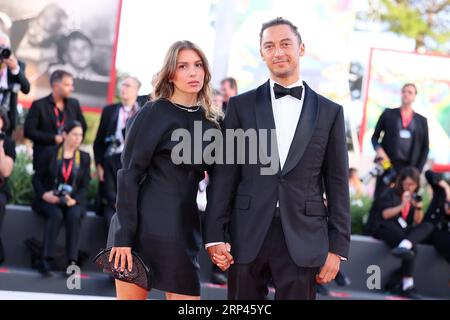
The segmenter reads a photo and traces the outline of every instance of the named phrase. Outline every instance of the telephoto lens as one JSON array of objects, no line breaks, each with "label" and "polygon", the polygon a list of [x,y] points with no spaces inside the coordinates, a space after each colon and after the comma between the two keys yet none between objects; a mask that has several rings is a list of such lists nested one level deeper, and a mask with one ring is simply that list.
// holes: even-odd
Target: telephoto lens
[{"label": "telephoto lens", "polygon": [[12,53],[10,49],[7,47],[0,46],[0,59],[9,59]]}]

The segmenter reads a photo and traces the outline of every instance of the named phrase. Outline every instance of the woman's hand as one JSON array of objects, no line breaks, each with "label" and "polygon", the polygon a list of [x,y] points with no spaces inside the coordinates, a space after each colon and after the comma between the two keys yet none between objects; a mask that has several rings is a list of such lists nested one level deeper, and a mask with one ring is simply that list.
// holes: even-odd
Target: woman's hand
[{"label": "woman's hand", "polygon": [[114,268],[117,269],[120,267],[120,269],[122,272],[125,270],[125,266],[128,266],[128,271],[131,272],[132,270],[133,265],[133,261],[131,251],[131,247],[113,247],[111,250],[109,258],[109,262],[113,261],[114,258]]},{"label": "woman's hand", "polygon": [[411,193],[409,191],[405,191],[402,195],[402,204],[405,205],[407,204],[407,202],[411,201]]},{"label": "woman's hand", "polygon": [[66,205],[67,207],[71,207],[75,205],[77,204],[75,203],[77,203],[75,199],[74,199],[68,195],[65,195],[66,201]]},{"label": "woman's hand", "polygon": [[55,195],[54,195],[53,191],[47,191],[42,195],[42,199],[48,203],[53,204],[58,204],[60,201],[59,197],[58,197]]}]

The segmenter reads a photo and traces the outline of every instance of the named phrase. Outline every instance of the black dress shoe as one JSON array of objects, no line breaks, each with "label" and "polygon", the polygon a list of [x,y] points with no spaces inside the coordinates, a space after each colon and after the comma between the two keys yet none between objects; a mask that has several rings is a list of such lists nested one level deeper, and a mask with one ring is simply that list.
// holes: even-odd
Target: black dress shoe
[{"label": "black dress shoe", "polygon": [[321,295],[324,296],[329,296],[330,294],[330,292],[324,285],[320,284],[316,284],[316,292]]},{"label": "black dress shoe", "polygon": [[415,252],[409,249],[408,249],[401,247],[395,247],[391,252],[393,255],[399,258],[403,259],[407,259],[407,260],[411,259],[415,257]]},{"label": "black dress shoe", "polygon": [[417,291],[415,287],[414,286],[404,290],[403,289],[401,293],[400,294],[401,296],[406,297],[410,299],[419,300],[423,298]]},{"label": "black dress shoe", "polygon": [[211,276],[211,282],[215,284],[222,285],[223,285],[227,284],[227,277],[225,273],[213,272]]},{"label": "black dress shoe", "polygon": [[334,280],[338,286],[349,286],[351,283],[350,278],[341,272],[338,272]]}]

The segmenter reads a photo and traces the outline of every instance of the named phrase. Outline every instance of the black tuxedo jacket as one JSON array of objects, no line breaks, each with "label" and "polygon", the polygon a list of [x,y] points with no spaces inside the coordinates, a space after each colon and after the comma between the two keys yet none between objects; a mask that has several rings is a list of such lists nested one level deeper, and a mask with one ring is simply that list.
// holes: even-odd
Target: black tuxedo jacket
[{"label": "black tuxedo jacket", "polygon": [[[391,160],[396,160],[396,154],[400,137],[399,132],[401,128],[401,117],[400,108],[395,108],[393,109],[385,109],[377,123],[372,138],[372,144],[375,149],[379,146],[383,147],[383,148]],[[428,127],[426,118],[414,112],[413,119],[415,125],[412,137],[413,141],[409,164],[417,168],[422,171],[428,156],[429,148],[429,144]],[[382,132],[385,133],[381,142],[378,141]]]},{"label": "black tuxedo jacket", "polygon": [[105,142],[106,138],[112,135],[115,135],[121,104],[112,104],[103,108],[100,122],[96,137],[93,145],[95,160],[96,164],[100,164],[103,165],[105,152],[108,146]]},{"label": "black tuxedo jacket", "polygon": [[[8,88],[12,90],[16,85],[20,85],[20,91],[25,94],[28,94],[30,90],[30,84],[25,75],[25,62],[19,61],[20,70],[17,75],[13,75],[8,67],[7,76]],[[16,126],[17,118],[17,110],[18,96],[18,92],[12,91],[10,98],[8,117],[10,122],[10,126],[6,133],[10,135],[14,130]]]},{"label": "black tuxedo jacket", "polygon": [[[25,120],[24,131],[25,137],[33,141],[33,165],[36,166],[36,162],[46,147],[55,145],[54,137],[58,134],[56,117],[54,111],[54,101],[52,95],[50,95],[33,102]],[[86,134],[86,123],[79,104],[78,100],[71,98],[67,98],[65,102],[64,113],[65,121],[76,120],[81,122],[84,134]]]},{"label": "black tuxedo jacket", "polygon": [[[350,220],[348,174],[348,161],[343,108],[313,91],[305,84],[305,99],[298,125],[285,163],[282,169],[272,175],[261,175],[260,170],[263,166],[259,159],[257,164],[217,164],[213,170],[207,192],[208,201],[206,215],[204,238],[205,243],[226,241],[225,230],[230,229],[232,252],[236,263],[248,264],[255,259],[262,245],[275,213],[277,201],[279,201],[281,219],[285,238],[290,255],[296,264],[303,267],[318,267],[324,265],[328,251],[347,258],[350,241]],[[222,129],[275,129],[275,125],[270,96],[270,84],[267,82],[256,89],[230,99]],[[324,206],[323,195],[324,190],[327,196],[328,206]],[[247,143],[244,150],[248,155],[249,147]]]}]

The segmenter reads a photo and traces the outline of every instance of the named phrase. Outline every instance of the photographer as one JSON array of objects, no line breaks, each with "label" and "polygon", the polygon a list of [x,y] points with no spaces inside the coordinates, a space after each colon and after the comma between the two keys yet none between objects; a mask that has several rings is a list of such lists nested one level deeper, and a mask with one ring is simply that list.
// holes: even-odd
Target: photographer
[{"label": "photographer", "polygon": [[25,94],[29,93],[30,89],[30,84],[25,75],[25,64],[15,58],[11,51],[10,38],[5,34],[0,32],[0,108],[7,112],[9,123],[9,127],[6,131],[6,134],[10,136],[14,130],[16,125],[17,114],[18,92],[20,91]]},{"label": "photographer", "polygon": [[3,221],[5,214],[5,209],[7,201],[10,196],[10,191],[7,182],[7,178],[11,175],[13,168],[15,157],[15,143],[10,137],[5,134],[5,132],[8,128],[8,115],[4,112],[0,111],[0,264],[5,260],[1,234],[1,230]]},{"label": "photographer", "polygon": [[141,84],[138,79],[131,77],[126,77],[120,84],[120,91],[121,103],[111,105],[103,108],[99,127],[93,146],[97,170],[97,174],[100,184],[100,196],[103,215],[105,219],[106,226],[109,230],[109,224],[112,216],[115,212],[116,192],[117,187],[116,180],[117,172],[121,167],[121,154],[123,149],[125,129],[127,120],[133,116],[139,108],[137,103],[138,93]]},{"label": "photographer", "polygon": [[[381,115],[376,125],[372,138],[372,144],[377,154],[377,162],[383,169],[380,175],[377,176],[375,192],[374,196],[375,200],[388,188],[391,183],[395,181],[396,174],[403,168],[408,166],[412,166],[416,168],[421,172],[425,164],[428,155],[429,149],[428,127],[426,118],[414,112],[412,105],[415,100],[417,93],[417,87],[412,83],[407,83],[402,87],[401,94],[401,105],[399,108],[385,109]],[[378,141],[382,135],[382,140]]]},{"label": "photographer", "polygon": [[435,246],[436,250],[450,263],[450,185],[443,177],[443,175],[428,170],[425,174],[427,180],[433,190],[433,196],[424,219],[433,224],[435,228],[430,238],[431,244]]},{"label": "photographer", "polygon": [[77,264],[78,254],[78,246],[82,215],[85,211],[85,197],[88,189],[90,177],[90,159],[89,154],[79,150],[83,135],[83,128],[81,123],[77,121],[70,121],[64,124],[63,137],[64,141],[62,146],[47,148],[38,160],[33,182],[36,196],[32,209],[47,219],[44,233],[42,270],[43,274],[49,274],[51,270],[51,262],[54,256],[54,250],[61,223],[65,221],[66,231],[66,251],[69,265]]},{"label": "photographer", "polygon": [[420,184],[420,173],[415,167],[405,167],[399,173],[394,188],[386,190],[375,202],[374,206],[376,214],[375,226],[373,236],[386,242],[389,246],[393,247],[392,254],[402,260],[401,270],[402,282],[400,292],[395,292],[413,299],[420,298],[414,287],[413,272],[415,259],[417,254],[416,245],[424,240],[430,235],[433,230],[433,224],[426,222],[422,222],[424,216],[421,197],[417,194]]}]

